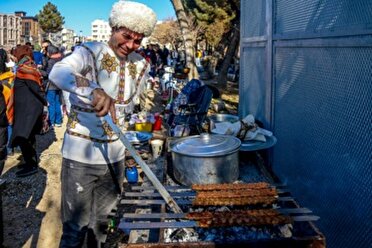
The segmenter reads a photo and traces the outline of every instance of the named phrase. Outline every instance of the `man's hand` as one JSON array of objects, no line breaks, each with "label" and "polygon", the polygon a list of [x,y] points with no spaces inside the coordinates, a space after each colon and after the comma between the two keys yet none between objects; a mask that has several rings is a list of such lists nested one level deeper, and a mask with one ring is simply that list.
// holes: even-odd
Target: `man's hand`
[{"label": "man's hand", "polygon": [[96,112],[96,115],[102,117],[106,115],[108,113],[110,113],[111,117],[114,122],[116,122],[116,114],[115,109],[114,100],[101,89],[94,89],[92,93],[92,104]]}]

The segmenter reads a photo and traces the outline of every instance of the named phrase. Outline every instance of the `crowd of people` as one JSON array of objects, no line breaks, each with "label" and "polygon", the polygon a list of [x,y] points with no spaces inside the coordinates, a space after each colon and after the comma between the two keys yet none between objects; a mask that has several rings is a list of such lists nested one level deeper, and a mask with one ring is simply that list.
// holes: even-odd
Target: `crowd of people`
[{"label": "crowd of people", "polygon": [[[54,45],[48,40],[44,40],[41,45],[28,42],[23,45],[19,45],[9,50],[0,47],[0,84],[2,95],[0,100],[5,102],[1,105],[0,138],[0,176],[7,156],[13,156],[15,151],[21,151],[24,157],[25,163],[19,166],[20,170],[16,175],[22,177],[31,175],[37,172],[37,158],[35,148],[35,135],[45,133],[54,127],[61,127],[63,122],[63,118],[68,115],[70,109],[69,90],[63,90],[48,78],[55,64],[71,54],[64,51],[63,47],[58,47]],[[162,47],[158,44],[149,44],[145,47],[141,46],[134,51],[143,57],[149,66],[149,76],[153,81],[156,77],[161,78],[164,73],[165,67],[181,68],[185,67],[186,62],[184,50],[170,50],[165,46]],[[24,123],[29,120],[27,113],[33,117],[30,123],[27,122],[27,128],[21,128],[24,132],[23,136],[29,142],[19,141],[19,138],[15,138],[18,132],[18,123]],[[43,105],[34,109],[35,104],[24,99],[36,99]],[[29,80],[26,88],[24,87],[25,83],[18,84],[22,76]],[[200,62],[201,53],[199,50],[200,56],[195,56],[199,64]],[[25,98],[24,92],[33,93]],[[73,47],[79,49],[80,43]],[[16,126],[16,132],[12,135]],[[18,99],[22,99],[21,104]],[[32,73],[35,77],[31,77]],[[30,84],[31,80],[34,84]]]},{"label": "crowd of people", "polygon": [[164,45],[162,46],[158,44],[149,44],[145,47],[141,47],[137,52],[141,54],[151,65],[151,69],[150,74],[153,78],[157,77],[161,77],[164,73],[165,67],[182,68],[186,67],[186,55],[185,50],[181,49],[177,50],[170,50]]},{"label": "crowd of people", "polygon": [[[28,42],[26,44],[17,46],[8,51],[0,47],[0,65],[1,97],[4,102],[1,106],[1,110],[0,153],[0,175],[1,173],[7,156],[13,154],[15,149],[21,151],[23,157],[24,163],[18,166],[20,170],[15,175],[22,177],[32,175],[38,171],[38,157],[35,149],[36,135],[46,131],[51,126],[61,126],[62,122],[62,116],[60,94],[61,90],[55,87],[48,79],[48,75],[52,68],[55,62],[59,60],[63,57],[58,48],[45,39],[40,47],[38,44],[34,46]],[[43,117],[44,112],[49,113],[49,118]],[[44,111],[46,107],[48,111]]]}]

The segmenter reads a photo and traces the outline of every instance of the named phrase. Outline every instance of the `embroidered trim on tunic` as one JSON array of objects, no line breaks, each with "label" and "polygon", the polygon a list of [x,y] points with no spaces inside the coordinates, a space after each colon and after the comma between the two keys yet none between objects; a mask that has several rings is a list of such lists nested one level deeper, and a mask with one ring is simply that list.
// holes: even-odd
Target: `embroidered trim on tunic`
[{"label": "embroidered trim on tunic", "polygon": [[120,64],[119,81],[118,92],[117,101],[122,102],[124,101],[125,82],[125,62],[122,61]]},{"label": "embroidered trim on tunic", "polygon": [[[94,113],[95,111],[94,109],[86,108],[74,105],[71,106],[71,111],[68,119],[67,128],[69,134],[80,137],[84,138],[89,139],[95,142],[106,142],[105,140],[101,140],[93,138],[90,137],[82,134],[76,133],[68,129],[72,128],[73,130],[80,121],[78,118],[78,114],[75,110],[88,113]],[[107,136],[110,138],[114,136],[116,134],[111,127],[105,120],[103,123],[104,124],[97,126],[103,129],[103,135],[101,136]]]},{"label": "embroidered trim on tunic", "polygon": [[76,75],[74,75],[75,79],[76,85],[78,88],[83,87],[89,87],[90,84],[88,79],[82,76]]},{"label": "embroidered trim on tunic", "polygon": [[134,81],[137,73],[137,68],[135,64],[131,61],[128,64],[127,69],[128,67],[129,74],[132,78]]},{"label": "embroidered trim on tunic", "polygon": [[101,60],[101,65],[100,69],[106,70],[108,73],[108,77],[110,77],[111,72],[117,71],[116,70],[117,66],[120,65],[116,62],[116,58],[111,56],[110,55],[109,53],[105,53],[104,52],[103,57]]},{"label": "embroidered trim on tunic", "polygon": [[119,101],[119,99],[116,100],[115,103],[120,104],[126,104],[130,103],[136,94],[139,86],[139,84],[142,79],[143,75],[144,75],[147,68],[149,64],[147,61],[143,68],[137,79],[135,84],[136,86],[134,93],[126,100],[124,101]]},{"label": "embroidered trim on tunic", "polygon": [[93,63],[95,74],[95,79],[97,82],[97,84],[99,84],[98,81],[98,71],[96,63],[96,57],[92,50],[88,47],[86,45],[82,44],[81,46],[85,48],[91,55],[93,59]]},{"label": "embroidered trim on tunic", "polygon": [[101,127],[103,128],[104,134],[105,135],[109,137],[110,139],[114,134],[115,136],[115,133],[109,124],[105,121],[104,121],[103,125]]},{"label": "embroidered trim on tunic", "polygon": [[74,132],[68,129],[67,128],[66,133],[68,133],[70,135],[82,138],[87,139],[93,142],[102,143],[112,143],[118,140],[119,139],[111,140],[102,140],[90,137],[90,136],[85,135]]},{"label": "embroidered trim on tunic", "polygon": [[81,107],[76,105],[72,105],[71,108],[72,109],[84,112],[94,113],[95,111],[94,109]]},{"label": "embroidered trim on tunic", "polygon": [[[123,101],[116,100],[115,103],[120,104],[127,104],[131,102],[135,95],[136,95],[140,80],[141,80],[146,70],[149,65],[149,61],[148,63],[147,60],[143,68],[143,69],[139,75],[136,82],[136,86],[135,91],[127,100]],[[100,85],[98,81],[98,71],[96,63],[96,57],[92,50],[88,47],[83,44],[81,46],[88,50],[88,51],[91,55],[93,59],[93,64],[95,71],[95,79],[97,84]]]},{"label": "embroidered trim on tunic", "polygon": [[71,128],[74,129],[79,122],[80,122],[77,116],[77,114],[72,107],[69,115],[68,117],[67,128],[67,129]]}]

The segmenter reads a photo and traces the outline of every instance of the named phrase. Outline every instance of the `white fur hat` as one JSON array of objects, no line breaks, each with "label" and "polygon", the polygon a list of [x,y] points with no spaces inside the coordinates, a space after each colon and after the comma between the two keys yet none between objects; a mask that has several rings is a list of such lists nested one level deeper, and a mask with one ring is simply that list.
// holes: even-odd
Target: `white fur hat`
[{"label": "white fur hat", "polygon": [[147,37],[151,35],[151,34],[154,29],[157,19],[155,12],[144,4],[130,1],[120,0],[113,5],[110,15],[109,19],[109,23],[111,27],[125,27],[132,31],[142,34]]}]

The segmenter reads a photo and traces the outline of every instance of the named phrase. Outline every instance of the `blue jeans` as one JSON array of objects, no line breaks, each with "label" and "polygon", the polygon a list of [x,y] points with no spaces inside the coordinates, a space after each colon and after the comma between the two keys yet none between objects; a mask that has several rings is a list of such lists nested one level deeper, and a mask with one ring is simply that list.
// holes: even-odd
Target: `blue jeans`
[{"label": "blue jeans", "polygon": [[5,161],[7,157],[7,148],[8,136],[8,132],[7,127],[0,126],[0,174],[1,176],[5,163]]},{"label": "blue jeans", "polygon": [[11,148],[10,145],[10,140],[12,133],[13,125],[9,125],[8,128],[8,140],[7,147],[10,148]]},{"label": "blue jeans", "polygon": [[[82,247],[86,234],[88,233],[87,239],[88,247],[100,247],[100,244],[105,241],[105,235],[99,230],[100,222],[107,221],[107,217],[117,203],[118,196],[113,179],[106,164],[87,164],[63,158],[62,164],[61,179],[62,198],[61,205],[63,232],[61,240],[60,247]],[[120,186],[124,178],[124,161],[111,164],[118,180]]]},{"label": "blue jeans", "polygon": [[48,90],[47,95],[47,100],[49,104],[48,108],[49,114],[49,120],[52,125],[55,124],[62,124],[62,118],[61,103],[60,99],[61,95],[61,91],[59,90]]}]

